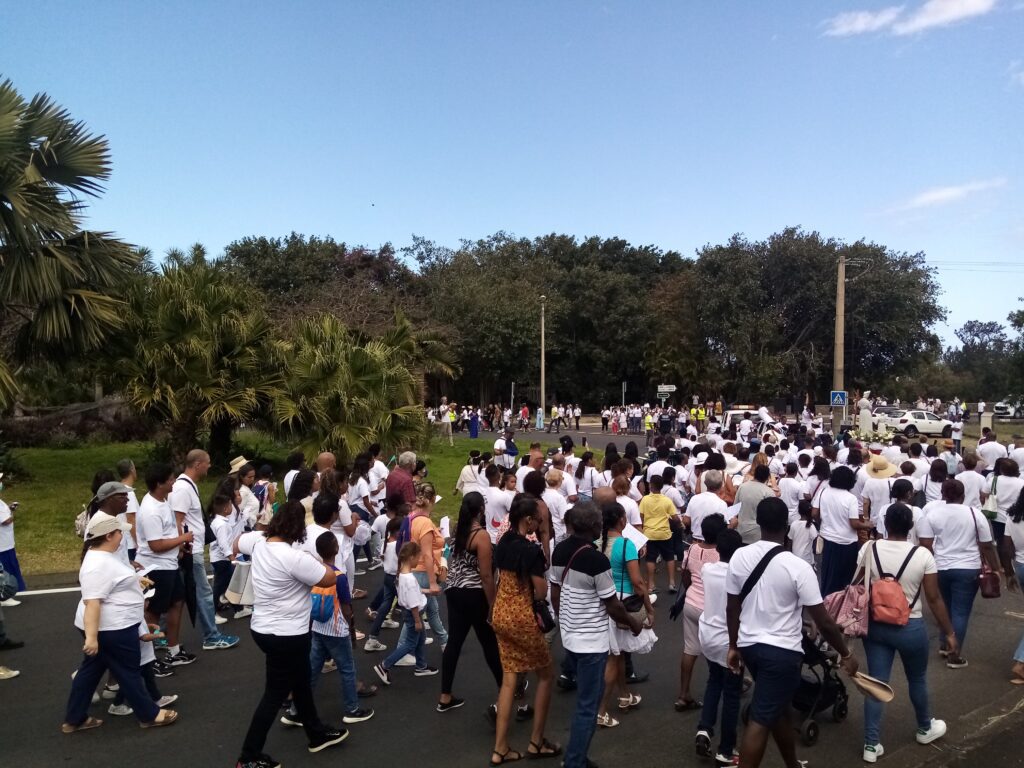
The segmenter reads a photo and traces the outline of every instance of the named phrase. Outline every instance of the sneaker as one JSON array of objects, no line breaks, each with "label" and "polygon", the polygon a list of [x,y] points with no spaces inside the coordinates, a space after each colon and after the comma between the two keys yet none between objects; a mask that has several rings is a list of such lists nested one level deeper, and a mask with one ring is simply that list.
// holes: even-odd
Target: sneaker
[{"label": "sneaker", "polygon": [[354,576],[362,576],[366,575],[366,570],[357,568],[354,572]]},{"label": "sneaker", "polygon": [[165,663],[158,660],[153,663],[153,673],[155,677],[162,678],[173,676],[175,673],[172,667]]},{"label": "sneaker", "polygon": [[739,765],[739,758],[738,754],[733,754],[727,757],[720,752],[715,755],[716,765],[724,768]]},{"label": "sneaker", "polygon": [[0,680],[6,680],[11,679],[20,675],[20,671],[11,669],[5,666],[0,666]]},{"label": "sneaker", "polygon": [[283,725],[290,727],[303,727],[303,723],[299,719],[297,712],[293,709],[289,709],[280,717],[279,722]]},{"label": "sneaker", "polygon": [[397,629],[400,627],[400,623],[396,621],[389,619],[385,619],[382,623],[382,628],[391,629]]},{"label": "sneaker", "polygon": [[321,674],[328,674],[337,671],[337,666],[336,662],[332,659],[327,659],[323,665],[321,669]]},{"label": "sneaker", "polygon": [[374,716],[374,710],[359,708],[358,709],[348,712],[343,716],[343,722],[347,724],[357,723],[366,721],[370,719]]},{"label": "sneaker", "polygon": [[416,661],[415,657],[411,654],[407,654],[400,659],[394,666],[405,667],[416,666]]},{"label": "sneaker", "polygon": [[358,641],[362,641],[366,639],[366,634],[359,630],[355,630],[355,639],[358,643]]},{"label": "sneaker", "polygon": [[112,704],[107,709],[109,714],[117,716],[126,716],[131,715],[135,712],[129,705],[125,704],[118,705]]},{"label": "sneaker", "polygon": [[942,720],[932,718],[930,727],[926,729],[917,728],[916,739],[919,744],[926,745],[944,736],[947,730],[946,723]]},{"label": "sneaker", "polygon": [[364,648],[364,652],[377,652],[386,650],[388,646],[380,642],[375,637],[369,637],[366,641]]},{"label": "sneaker", "polygon": [[220,634],[210,640],[204,641],[202,647],[203,650],[213,650],[228,649],[236,646],[239,642],[239,638],[235,636]]},{"label": "sneaker", "polygon": [[384,668],[381,664],[378,664],[373,666],[374,671],[383,684],[387,686],[391,684],[390,672]]},{"label": "sneaker", "polygon": [[22,604],[21,601],[12,598],[0,602],[0,606],[8,608],[18,606]]},{"label": "sneaker", "polygon": [[378,559],[374,559],[373,561],[367,568],[368,571],[371,571],[379,569],[383,566],[382,560]]},{"label": "sneaker", "polygon": [[417,667],[414,671],[414,675],[418,677],[421,676],[433,676],[438,674],[439,670],[434,667],[429,666],[421,668]]},{"label": "sneaker", "polygon": [[175,694],[173,695],[164,695],[154,703],[160,708],[165,708],[176,702],[179,698],[179,696]]},{"label": "sneaker", "polygon": [[164,661],[164,664],[171,667],[188,665],[194,663],[197,657],[193,654],[186,652],[183,646],[181,647],[178,653],[173,655],[169,655]]},{"label": "sneaker", "polygon": [[111,700],[115,699],[119,690],[119,685],[115,683],[116,684],[105,684],[101,694],[103,699]]},{"label": "sneaker", "polygon": [[946,666],[951,669],[960,669],[968,667],[968,661],[962,657],[954,657],[950,656],[947,657]]},{"label": "sneaker", "polygon": [[363,563],[367,562],[367,556],[363,555],[355,559],[356,564],[357,563]]},{"label": "sneaker", "polygon": [[465,703],[465,701],[456,697],[452,697],[448,703],[438,702],[436,709],[437,712],[441,713],[462,707]]},{"label": "sneaker", "polygon": [[219,614],[215,615],[215,624],[218,625],[226,624],[228,620],[227,618]]},{"label": "sneaker", "polygon": [[563,674],[560,674],[556,681],[559,688],[565,691],[572,691],[576,689],[577,684],[575,679]]},{"label": "sneaker", "polygon": [[711,734],[706,730],[699,730],[696,735],[695,742],[696,754],[701,757],[711,757],[712,753]]},{"label": "sneaker", "polygon": [[874,763],[884,755],[884,747],[880,744],[876,745],[865,745],[863,749],[862,758],[865,763]]},{"label": "sneaker", "polygon": [[253,612],[251,607],[246,606],[242,610],[235,612],[233,618],[238,619],[245,618],[251,616]]},{"label": "sneaker", "polygon": [[435,638],[428,636],[425,639],[425,645],[429,645],[433,644]]},{"label": "sneaker", "polygon": [[248,761],[238,761],[235,768],[282,768],[281,764],[269,756],[265,754],[254,760]]},{"label": "sneaker", "polygon": [[311,753],[315,753],[330,747],[342,743],[348,736],[350,732],[346,729],[330,729],[318,735],[309,743],[308,750]]}]

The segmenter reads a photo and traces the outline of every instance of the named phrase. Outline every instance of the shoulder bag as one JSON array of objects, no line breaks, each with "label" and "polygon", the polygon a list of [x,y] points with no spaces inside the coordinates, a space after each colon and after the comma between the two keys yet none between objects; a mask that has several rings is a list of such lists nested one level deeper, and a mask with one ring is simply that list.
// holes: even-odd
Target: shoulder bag
[{"label": "shoulder bag", "polygon": [[999,509],[997,494],[997,484],[998,476],[993,475],[991,487],[991,491],[981,508],[984,516],[990,520],[995,520],[997,516]]},{"label": "shoulder bag", "polygon": [[[636,593],[624,597],[624,586],[627,573],[626,547],[627,541],[625,537],[619,536],[622,541],[622,566],[619,587],[619,596],[626,611],[639,620],[641,624],[647,622],[647,613],[644,598]],[[616,627],[623,629],[630,629],[629,625],[624,625],[617,622]]]},{"label": "shoulder bag", "polygon": [[864,569],[864,582],[852,584],[843,589],[825,596],[823,603],[827,612],[846,637],[866,637],[868,630],[869,604],[869,583],[870,563]]},{"label": "shoulder bag", "polygon": [[999,598],[1001,594],[999,574],[991,569],[987,562],[985,555],[981,548],[980,536],[978,530],[978,523],[972,507],[971,509],[972,519],[974,523],[974,529],[981,562],[981,571],[977,577],[979,589],[982,597],[986,599],[992,599]]}]

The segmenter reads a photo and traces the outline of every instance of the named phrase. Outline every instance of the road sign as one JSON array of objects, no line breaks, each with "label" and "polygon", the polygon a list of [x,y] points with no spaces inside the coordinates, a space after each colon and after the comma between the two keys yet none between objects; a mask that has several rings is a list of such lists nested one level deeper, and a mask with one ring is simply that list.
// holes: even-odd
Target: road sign
[{"label": "road sign", "polygon": [[663,393],[674,393],[677,389],[676,385],[666,384],[662,384],[658,386],[657,390],[659,395]]},{"label": "road sign", "polygon": [[831,391],[830,396],[830,405],[833,407],[847,407],[848,393],[845,391]]}]

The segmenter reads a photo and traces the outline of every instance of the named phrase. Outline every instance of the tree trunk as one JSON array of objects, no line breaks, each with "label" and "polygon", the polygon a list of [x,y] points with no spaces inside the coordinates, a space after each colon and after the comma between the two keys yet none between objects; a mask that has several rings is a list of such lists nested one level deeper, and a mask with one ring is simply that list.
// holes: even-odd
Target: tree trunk
[{"label": "tree trunk", "polygon": [[220,418],[211,425],[207,450],[210,455],[212,466],[218,468],[228,468],[231,458],[230,454],[234,424],[229,418]]}]

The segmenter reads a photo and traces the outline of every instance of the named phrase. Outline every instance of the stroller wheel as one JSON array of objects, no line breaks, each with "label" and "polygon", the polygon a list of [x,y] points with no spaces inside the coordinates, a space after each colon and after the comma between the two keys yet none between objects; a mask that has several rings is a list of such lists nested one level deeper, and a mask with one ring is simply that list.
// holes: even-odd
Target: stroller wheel
[{"label": "stroller wheel", "polygon": [[804,744],[809,747],[815,745],[819,736],[819,725],[813,720],[806,720],[801,727],[801,739]]},{"label": "stroller wheel", "polygon": [[839,700],[832,706],[832,715],[833,719],[836,723],[840,723],[844,721],[848,715],[848,704],[846,700]]}]

